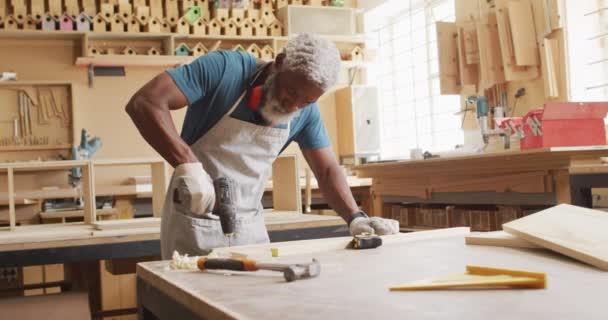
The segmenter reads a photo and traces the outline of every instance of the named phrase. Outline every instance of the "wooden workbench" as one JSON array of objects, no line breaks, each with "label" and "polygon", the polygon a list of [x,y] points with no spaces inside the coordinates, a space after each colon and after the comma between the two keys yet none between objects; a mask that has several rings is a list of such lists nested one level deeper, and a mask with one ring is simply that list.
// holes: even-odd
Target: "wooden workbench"
[{"label": "wooden workbench", "polygon": [[[356,169],[358,176],[372,178],[373,215],[381,215],[384,202],[409,202],[463,204],[549,205],[560,203],[570,203],[583,206],[589,206],[591,187],[607,187],[608,183],[605,179],[595,179],[593,167],[602,166],[600,158],[608,156],[608,146],[588,147],[555,148],[505,152],[410,161],[401,161],[360,165]],[[576,170],[580,166],[586,170]]]},{"label": "wooden workbench", "polygon": [[[286,283],[280,273],[263,271],[253,273],[209,272],[169,270],[167,261],[140,263],[137,268],[140,315],[147,320],[152,315],[162,319],[401,319],[409,318],[428,319],[605,319],[604,297],[608,294],[608,278],[605,273],[579,262],[542,250],[471,246],[464,245],[465,228],[421,232],[385,237],[385,245],[375,250],[356,251],[341,249],[337,238],[274,244],[286,256],[270,258],[268,245],[250,246],[244,249],[231,248],[232,251],[243,252],[268,260],[291,262],[304,262],[316,258],[321,262],[321,275],[316,278]],[[390,292],[387,287],[421,279],[464,272],[466,265],[482,265],[542,272],[548,273],[548,288],[541,290],[470,290],[411,292]],[[341,237],[342,246],[350,239]]]}]

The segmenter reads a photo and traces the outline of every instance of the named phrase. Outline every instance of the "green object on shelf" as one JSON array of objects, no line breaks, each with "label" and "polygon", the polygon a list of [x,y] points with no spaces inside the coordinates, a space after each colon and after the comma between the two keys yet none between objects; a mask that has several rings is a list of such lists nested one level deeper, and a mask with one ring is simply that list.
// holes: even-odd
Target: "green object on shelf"
[{"label": "green object on shelf", "polygon": [[175,50],[175,55],[178,56],[189,56],[191,51],[187,44],[183,43],[182,42]]},{"label": "green object on shelf", "polygon": [[339,7],[343,7],[345,5],[344,0],[331,0],[329,3],[330,6]]},{"label": "green object on shelf", "polygon": [[192,24],[202,17],[202,8],[199,6],[193,6],[188,9],[188,10],[184,16],[187,21],[191,24]]}]

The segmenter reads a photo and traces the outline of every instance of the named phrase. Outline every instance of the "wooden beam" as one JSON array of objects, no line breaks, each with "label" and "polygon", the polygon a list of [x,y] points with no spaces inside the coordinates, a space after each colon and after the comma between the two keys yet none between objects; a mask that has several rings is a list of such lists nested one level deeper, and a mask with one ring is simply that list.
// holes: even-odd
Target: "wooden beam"
[{"label": "wooden beam", "polygon": [[301,190],[299,182],[297,155],[293,154],[291,155],[284,155],[277,158],[274,162],[272,168],[273,194],[273,210],[290,211],[294,211],[301,212],[302,209]]},{"label": "wooden beam", "polygon": [[90,161],[86,166],[82,167],[82,178],[81,182],[82,190],[82,196],[84,203],[84,223],[89,224],[95,223],[96,219],[95,189],[93,181],[94,181],[94,169]]},{"label": "wooden beam", "polygon": [[7,173],[8,171],[8,191],[9,211],[9,215],[10,229],[15,229],[16,225],[15,199],[14,196],[14,175],[13,168],[8,168]]}]

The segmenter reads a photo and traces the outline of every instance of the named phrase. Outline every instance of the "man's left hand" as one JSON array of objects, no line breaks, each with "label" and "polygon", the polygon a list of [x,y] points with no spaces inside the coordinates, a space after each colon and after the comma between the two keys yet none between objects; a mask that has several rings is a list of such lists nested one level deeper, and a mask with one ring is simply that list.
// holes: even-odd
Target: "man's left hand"
[{"label": "man's left hand", "polygon": [[378,235],[386,235],[395,234],[399,232],[399,223],[397,220],[380,218],[378,217],[366,218],[368,217],[356,217],[350,224],[349,228],[350,234],[354,236],[364,233],[370,233]]}]

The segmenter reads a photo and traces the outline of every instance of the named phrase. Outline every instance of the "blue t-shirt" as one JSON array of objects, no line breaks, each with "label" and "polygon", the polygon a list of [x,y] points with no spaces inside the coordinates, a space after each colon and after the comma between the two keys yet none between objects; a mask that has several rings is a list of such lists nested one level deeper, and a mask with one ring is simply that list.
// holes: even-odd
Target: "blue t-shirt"
[{"label": "blue t-shirt", "polygon": [[[256,69],[256,58],[247,53],[238,51],[215,51],[200,57],[191,63],[167,71],[187,99],[189,104],[182,128],[181,136],[190,146],[206,133],[225,115],[246,89],[250,78]],[[290,129],[289,138],[282,150],[292,141],[296,141],[302,150],[323,148],[329,146],[330,142],[320,114],[317,102],[300,109],[299,115],[292,119]],[[244,98],[231,115],[234,118],[256,124],[261,125],[259,116],[247,106],[247,102]],[[279,127],[286,128],[286,124]]]}]

